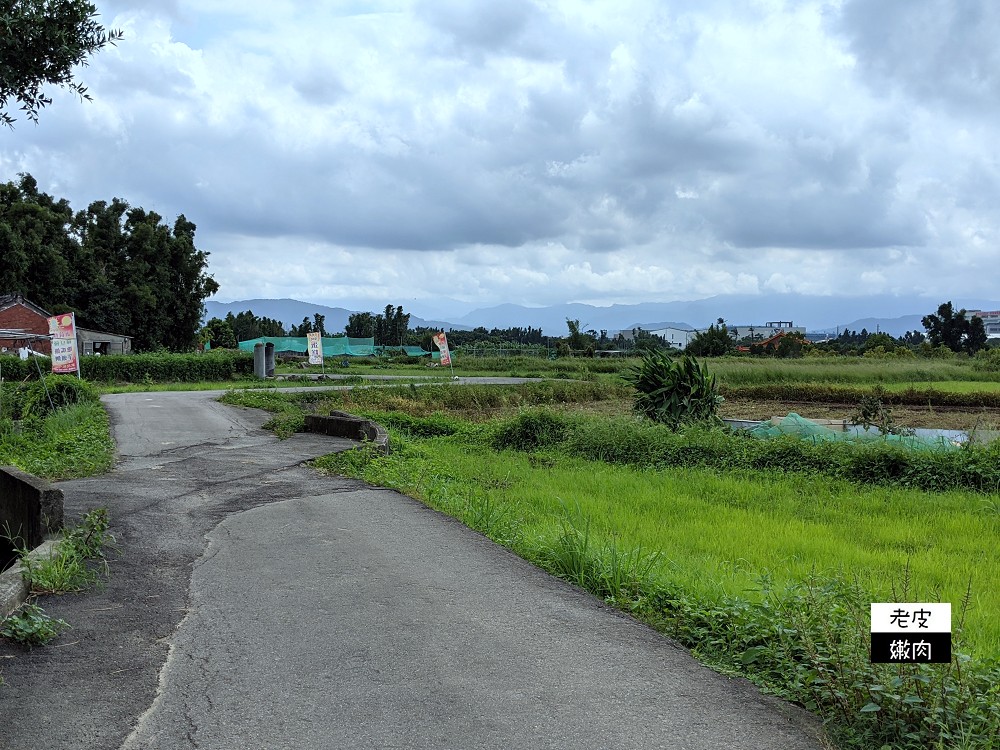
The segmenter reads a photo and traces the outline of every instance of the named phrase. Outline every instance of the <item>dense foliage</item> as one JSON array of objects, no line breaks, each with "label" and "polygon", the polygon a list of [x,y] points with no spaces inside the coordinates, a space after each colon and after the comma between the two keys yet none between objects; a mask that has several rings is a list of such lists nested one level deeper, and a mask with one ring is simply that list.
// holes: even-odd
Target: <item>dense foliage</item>
[{"label": "dense foliage", "polygon": [[933,346],[946,346],[952,351],[973,354],[986,347],[987,336],[982,318],[970,314],[964,309],[954,311],[953,304],[949,301],[940,305],[936,312],[923,317],[922,322],[926,330],[929,343]]},{"label": "dense foliage", "polygon": [[685,351],[688,355],[703,357],[718,357],[733,353],[736,349],[736,342],[730,334],[723,320],[719,319],[717,323],[703,331],[699,331],[686,346]]},{"label": "dense foliage", "polygon": [[[234,315],[231,311],[225,316],[224,321],[230,327],[237,342],[251,340],[263,337],[279,337],[287,335],[281,321],[265,317],[257,317],[250,309]],[[322,316],[317,314],[316,319],[322,325]]]},{"label": "dense foliage", "polygon": [[78,326],[132,336],[134,350],[188,349],[194,344],[201,320],[204,300],[219,288],[206,271],[208,254],[194,245],[195,225],[181,214],[170,228],[157,213],[133,206],[120,199],[93,202],[86,210],[74,214],[68,202],[40,192],[31,175],[22,175],[17,183],[0,184],[0,276],[4,283],[3,292],[19,293],[52,313],[76,311]]},{"label": "dense foliage", "polygon": [[45,85],[53,85],[69,89],[85,99],[90,99],[86,87],[74,80],[74,68],[85,63],[93,54],[122,37],[122,31],[104,29],[96,20],[98,13],[94,4],[83,0],[9,0],[0,5],[0,22],[4,26],[0,38],[0,121],[11,127],[15,119],[7,112],[10,101],[19,103],[29,120],[37,122],[40,110],[53,101],[42,92]]},{"label": "dense foliage", "polygon": [[253,355],[245,352],[221,351],[203,354],[152,354],[125,356],[87,357],[82,360],[82,374],[85,379],[97,382],[116,383],[225,381],[253,374]]}]

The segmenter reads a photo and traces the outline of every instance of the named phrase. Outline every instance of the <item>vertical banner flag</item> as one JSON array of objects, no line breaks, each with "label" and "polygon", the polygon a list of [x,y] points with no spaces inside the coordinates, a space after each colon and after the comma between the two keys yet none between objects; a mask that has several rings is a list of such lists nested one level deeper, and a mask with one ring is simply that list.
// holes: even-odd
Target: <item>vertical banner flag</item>
[{"label": "vertical banner flag", "polygon": [[324,364],[323,356],[321,335],[320,331],[307,333],[308,353],[308,364]]},{"label": "vertical banner flag", "polygon": [[441,354],[440,361],[442,365],[450,365],[451,361],[447,340],[445,332],[443,331],[433,336],[433,341],[440,351]]},{"label": "vertical banner flag", "polygon": [[67,313],[48,318],[49,330],[51,338],[51,353],[52,373],[79,373],[79,359],[78,355],[74,313]]},{"label": "vertical banner flag", "polygon": [[871,603],[871,663],[951,663],[951,603]]}]

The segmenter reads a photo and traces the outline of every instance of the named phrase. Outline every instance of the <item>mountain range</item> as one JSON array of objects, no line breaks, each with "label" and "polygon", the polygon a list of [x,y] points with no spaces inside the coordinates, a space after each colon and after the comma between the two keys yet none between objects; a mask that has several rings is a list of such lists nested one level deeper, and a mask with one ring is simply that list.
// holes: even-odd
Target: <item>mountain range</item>
[{"label": "mountain range", "polygon": [[[865,296],[815,297],[798,294],[771,294],[767,295],[723,295],[699,300],[658,303],[617,304],[604,307],[580,303],[571,303],[537,307],[507,304],[450,314],[440,308],[435,311],[448,320],[420,318],[417,310],[403,309],[411,314],[410,327],[423,326],[445,330],[465,330],[480,326],[488,328],[530,327],[541,328],[547,335],[566,335],[566,319],[579,320],[583,330],[606,330],[610,333],[640,327],[648,331],[666,327],[687,328],[704,328],[722,318],[731,325],[759,325],[774,321],[791,322],[812,332],[836,333],[843,329],[881,331],[897,337],[910,330],[922,331],[921,317],[936,311],[942,300],[916,296]],[[288,328],[317,313],[324,315],[326,328],[331,331],[343,330],[353,310],[290,299],[255,299],[229,302],[210,301],[206,303],[207,319],[250,309],[258,316],[279,320]],[[1000,302],[981,299],[954,299],[954,308],[1000,310]]]}]

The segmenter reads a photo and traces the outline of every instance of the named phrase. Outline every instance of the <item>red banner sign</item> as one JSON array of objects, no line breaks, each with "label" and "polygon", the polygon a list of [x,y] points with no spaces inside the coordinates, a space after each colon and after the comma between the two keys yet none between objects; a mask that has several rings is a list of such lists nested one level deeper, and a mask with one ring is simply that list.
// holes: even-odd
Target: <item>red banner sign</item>
[{"label": "red banner sign", "polygon": [[75,313],[67,313],[48,318],[50,336],[52,336],[51,343],[51,353],[52,373],[79,373],[79,360],[75,326]]},{"label": "red banner sign", "polygon": [[440,351],[440,362],[444,365],[448,365],[451,363],[451,359],[445,332],[441,332],[433,336],[433,341]]}]

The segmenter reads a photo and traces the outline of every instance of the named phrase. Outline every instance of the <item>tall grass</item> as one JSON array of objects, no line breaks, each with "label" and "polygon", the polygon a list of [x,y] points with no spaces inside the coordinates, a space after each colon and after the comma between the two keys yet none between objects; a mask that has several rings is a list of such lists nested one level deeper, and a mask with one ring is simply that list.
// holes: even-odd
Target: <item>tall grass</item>
[{"label": "tall grass", "polygon": [[942,381],[967,381],[1000,382],[1000,372],[976,371],[970,361],[904,360],[869,360],[862,358],[839,357],[818,359],[809,358],[790,360],[743,358],[722,358],[706,360],[710,371],[718,376],[720,384],[729,386],[761,385],[795,383],[815,383],[865,385],[897,383],[904,384],[928,383]]},{"label": "tall grass", "polygon": [[29,420],[15,428],[14,423],[0,421],[0,465],[9,464],[28,472],[49,479],[63,479],[90,476],[107,471],[113,465],[114,447],[107,415],[99,402],[88,402],[60,408],[43,419]]}]

